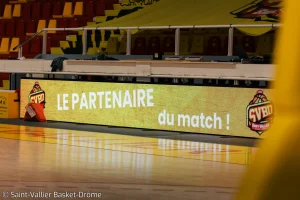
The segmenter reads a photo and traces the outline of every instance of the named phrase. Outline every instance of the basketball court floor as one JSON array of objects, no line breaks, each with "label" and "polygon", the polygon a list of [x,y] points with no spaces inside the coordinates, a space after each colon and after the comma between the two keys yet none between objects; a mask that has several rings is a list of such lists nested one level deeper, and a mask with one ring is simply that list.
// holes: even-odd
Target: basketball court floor
[{"label": "basketball court floor", "polygon": [[[49,127],[38,127],[38,124],[23,125],[4,124],[0,123],[0,199],[44,199],[31,197],[32,192],[49,193],[51,199],[69,199],[58,195],[75,192],[73,199],[108,199],[116,200],[149,199],[183,199],[228,200],[233,198],[243,174],[252,161],[256,150],[252,145],[229,141],[234,141],[237,139],[189,134],[185,135],[176,133],[164,134],[146,130],[144,135],[115,134],[114,129],[100,129],[111,133],[91,131],[63,129],[63,127],[69,128],[67,124],[63,125],[59,128]],[[76,125],[81,129],[85,125]],[[137,132],[137,130],[128,129],[128,131]],[[212,143],[213,139],[217,143]]]}]

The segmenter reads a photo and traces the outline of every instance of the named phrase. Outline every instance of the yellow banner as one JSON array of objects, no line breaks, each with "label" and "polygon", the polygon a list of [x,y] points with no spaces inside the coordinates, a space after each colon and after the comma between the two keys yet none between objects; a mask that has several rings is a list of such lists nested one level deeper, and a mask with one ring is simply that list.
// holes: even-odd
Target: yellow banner
[{"label": "yellow banner", "polygon": [[201,133],[250,137],[262,137],[264,132],[272,125],[273,113],[273,107],[272,102],[268,99],[270,90],[266,90],[242,88],[211,87],[189,86],[156,85],[150,84],[107,83],[91,82],[44,80],[33,80],[23,79],[21,82],[21,103],[20,116],[24,117],[25,111],[25,107],[29,101],[45,104],[45,113],[47,120],[104,125],[177,131]]},{"label": "yellow banner", "polygon": [[1,90],[0,93],[0,118],[18,118],[19,114],[19,107],[18,94],[13,90]]}]

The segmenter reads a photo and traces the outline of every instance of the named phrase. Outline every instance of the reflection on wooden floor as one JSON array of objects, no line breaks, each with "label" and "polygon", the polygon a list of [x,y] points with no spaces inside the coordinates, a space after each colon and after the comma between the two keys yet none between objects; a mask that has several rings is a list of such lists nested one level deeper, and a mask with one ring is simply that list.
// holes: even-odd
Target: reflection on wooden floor
[{"label": "reflection on wooden floor", "polygon": [[152,138],[148,138],[123,135],[43,128],[8,125],[0,125],[0,157],[1,161],[0,170],[0,191],[59,191],[97,191],[103,194],[102,199],[216,199],[231,199],[245,169],[252,161],[255,148],[225,145]]}]

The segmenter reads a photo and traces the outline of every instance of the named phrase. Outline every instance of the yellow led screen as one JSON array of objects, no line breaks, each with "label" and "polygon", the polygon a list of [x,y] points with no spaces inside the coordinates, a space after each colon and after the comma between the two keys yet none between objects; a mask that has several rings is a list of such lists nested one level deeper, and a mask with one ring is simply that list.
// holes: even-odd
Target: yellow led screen
[{"label": "yellow led screen", "polygon": [[226,135],[249,137],[263,137],[264,133],[272,124],[274,113],[272,101],[269,98],[270,94],[270,90],[242,88],[214,87],[161,85],[145,84],[110,83],[70,81],[47,80],[37,80],[21,79],[21,101],[20,118],[25,115],[25,107],[29,101],[44,104],[45,108],[45,113],[47,120],[80,123],[129,127],[176,131]]}]

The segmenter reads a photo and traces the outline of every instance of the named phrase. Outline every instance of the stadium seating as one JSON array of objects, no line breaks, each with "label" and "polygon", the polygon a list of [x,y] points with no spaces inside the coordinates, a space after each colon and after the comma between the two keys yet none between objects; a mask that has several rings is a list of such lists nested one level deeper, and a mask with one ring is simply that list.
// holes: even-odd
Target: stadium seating
[{"label": "stadium seating", "polygon": [[16,36],[19,37],[24,36],[26,34],[25,31],[25,24],[24,20],[18,20],[16,24],[16,26],[18,29],[16,33]]},{"label": "stadium seating", "polygon": [[51,14],[52,14],[51,12],[52,8],[52,4],[48,3],[44,3],[42,7],[42,19],[48,20],[51,19]]},{"label": "stadium seating", "polygon": [[164,38],[163,41],[162,48],[162,52],[165,54],[173,54],[175,47],[175,40],[174,36],[168,36]]},{"label": "stadium seating", "polygon": [[221,49],[222,51],[221,42],[221,38],[218,36],[211,36],[208,40],[208,46],[207,44],[206,54],[209,55],[221,55]]},{"label": "stadium seating", "polygon": [[159,48],[161,48],[160,39],[158,36],[152,36],[154,37],[150,37],[150,39],[148,41],[147,50],[147,54],[150,55],[157,53],[161,53],[161,49]]},{"label": "stadium seating", "polygon": [[[89,26],[97,26],[102,22],[109,21],[115,18],[120,18],[141,8],[141,6],[129,6],[125,7],[120,5],[118,0],[67,0],[19,0],[14,2],[6,0],[1,0],[0,5],[0,58],[17,58],[17,50],[12,50],[16,45],[24,41],[43,28],[61,28]],[[187,30],[180,35],[180,54],[185,55],[227,55],[228,46],[227,29],[213,29],[209,31],[203,30]],[[174,31],[167,33],[160,31],[154,31],[142,32],[140,31],[133,35],[132,44],[132,54],[142,55],[155,53],[174,54],[175,46],[175,42]],[[114,31],[88,31],[88,54],[96,54],[100,48],[105,48],[108,54],[126,54],[126,32]],[[47,53],[82,53],[82,31],[49,31],[47,37]],[[250,54],[263,54],[272,52],[273,48],[273,32],[257,37],[248,36],[241,32],[237,31],[234,38],[234,45],[239,44]],[[23,46],[23,55],[28,58],[32,58],[38,54],[42,53],[42,32],[40,35]]]},{"label": "stadium seating", "polygon": [[28,21],[31,19],[31,4],[24,4],[23,7],[23,11],[22,16],[23,20]]},{"label": "stadium seating", "polygon": [[133,54],[138,55],[145,55],[147,54],[146,45],[146,39],[142,37],[137,37],[139,38],[136,38],[134,43],[133,50],[133,52],[132,50]]}]

